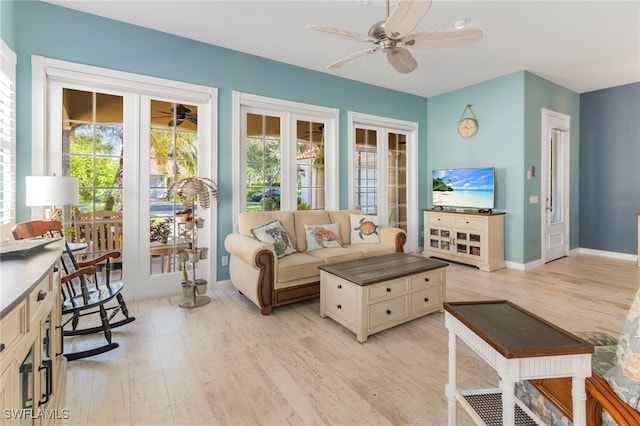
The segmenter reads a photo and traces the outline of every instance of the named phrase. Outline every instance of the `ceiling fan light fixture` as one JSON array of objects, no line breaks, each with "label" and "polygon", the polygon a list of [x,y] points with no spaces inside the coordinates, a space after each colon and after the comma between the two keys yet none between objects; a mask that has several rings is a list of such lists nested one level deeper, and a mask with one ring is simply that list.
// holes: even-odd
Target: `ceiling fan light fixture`
[{"label": "ceiling fan light fixture", "polygon": [[463,19],[459,19],[453,22],[453,27],[458,30],[468,27],[471,23],[471,19],[469,18],[461,18]]}]

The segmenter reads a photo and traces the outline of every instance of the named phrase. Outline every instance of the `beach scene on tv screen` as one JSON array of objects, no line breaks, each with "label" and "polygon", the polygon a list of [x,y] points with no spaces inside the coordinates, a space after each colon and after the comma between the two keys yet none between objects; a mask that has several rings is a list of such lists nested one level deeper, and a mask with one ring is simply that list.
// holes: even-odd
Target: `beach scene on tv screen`
[{"label": "beach scene on tv screen", "polygon": [[439,206],[463,207],[476,208],[494,208],[494,169],[490,167],[488,168],[451,169],[433,170],[433,206]]}]

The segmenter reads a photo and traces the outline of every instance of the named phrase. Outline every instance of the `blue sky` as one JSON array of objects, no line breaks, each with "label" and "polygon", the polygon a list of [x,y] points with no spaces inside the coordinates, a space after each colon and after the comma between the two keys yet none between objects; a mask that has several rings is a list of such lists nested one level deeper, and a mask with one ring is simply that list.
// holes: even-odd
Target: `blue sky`
[{"label": "blue sky", "polygon": [[[494,188],[494,167],[488,167],[486,168],[449,169],[441,170],[434,170],[433,175],[434,178],[439,177],[448,185],[455,189],[464,190],[489,190]],[[449,179],[452,181],[449,183]]]}]

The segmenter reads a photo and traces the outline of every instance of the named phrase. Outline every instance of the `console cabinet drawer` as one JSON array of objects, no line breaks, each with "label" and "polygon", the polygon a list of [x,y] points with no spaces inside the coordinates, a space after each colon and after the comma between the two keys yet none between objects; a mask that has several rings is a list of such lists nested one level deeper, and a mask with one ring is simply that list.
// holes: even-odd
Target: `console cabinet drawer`
[{"label": "console cabinet drawer", "polygon": [[444,216],[428,215],[427,218],[425,225],[427,224],[443,226],[453,226],[454,222],[454,218],[453,218],[449,216]]},{"label": "console cabinet drawer", "polygon": [[456,217],[454,221],[454,227],[467,229],[474,230],[484,230],[484,220],[480,218],[470,217]]},{"label": "console cabinet drawer", "polygon": [[373,305],[369,306],[369,331],[374,330],[378,327],[388,323],[392,323],[407,316],[407,296],[403,296],[377,303]]}]

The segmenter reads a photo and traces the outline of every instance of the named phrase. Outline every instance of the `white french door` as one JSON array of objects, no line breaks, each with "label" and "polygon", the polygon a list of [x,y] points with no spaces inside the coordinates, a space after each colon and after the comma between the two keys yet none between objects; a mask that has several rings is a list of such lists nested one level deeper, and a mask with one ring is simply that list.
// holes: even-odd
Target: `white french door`
[{"label": "white french door", "polygon": [[[173,241],[159,242],[163,250],[153,250],[154,226],[161,222],[176,223],[181,200],[168,197],[166,189],[178,178],[195,175],[216,180],[216,163],[217,143],[214,122],[216,104],[215,89],[38,57],[34,57],[33,77],[34,111],[42,111],[42,119],[34,118],[33,152],[45,152],[41,159],[34,159],[32,174],[48,174],[54,172],[61,175],[77,174],[84,183],[80,204],[74,209],[89,211],[107,210],[122,213],[121,251],[122,255],[122,279],[125,283],[125,296],[131,299],[143,299],[180,293],[181,266],[175,260],[176,246],[170,247]],[[216,276],[216,203],[208,210],[198,210],[198,216],[205,217],[205,227],[200,234],[199,245],[210,248],[208,260],[199,264],[198,277],[214,281]],[[90,168],[91,179],[83,178],[83,169],[77,164]],[[69,142],[70,129],[75,127],[83,132],[73,132],[74,142]],[[168,252],[159,263],[159,252]],[[191,113],[185,114],[187,105]]]},{"label": "white french door", "polygon": [[541,165],[542,223],[542,256],[545,263],[566,256],[569,250],[569,183],[570,169],[569,164],[570,120],[569,116],[548,110],[542,108],[542,161]]},{"label": "white french door", "polygon": [[381,224],[401,228],[407,232],[407,241],[404,251],[411,252],[417,250],[418,244],[417,231],[418,227],[417,196],[417,124],[403,121],[349,112],[349,205],[368,214],[377,215]]}]

